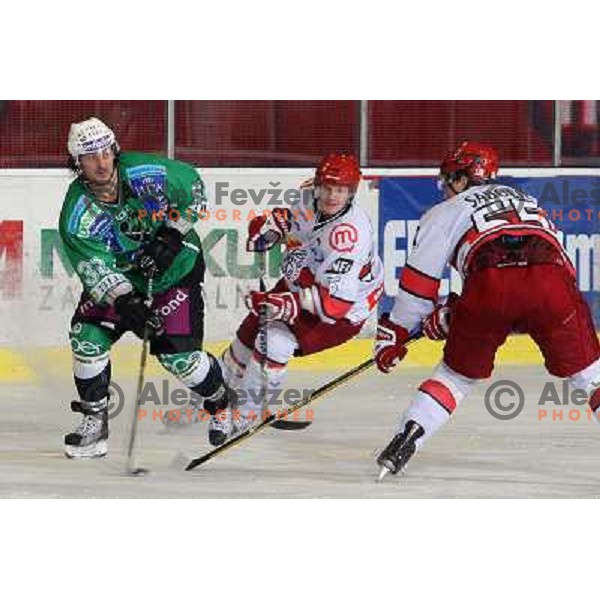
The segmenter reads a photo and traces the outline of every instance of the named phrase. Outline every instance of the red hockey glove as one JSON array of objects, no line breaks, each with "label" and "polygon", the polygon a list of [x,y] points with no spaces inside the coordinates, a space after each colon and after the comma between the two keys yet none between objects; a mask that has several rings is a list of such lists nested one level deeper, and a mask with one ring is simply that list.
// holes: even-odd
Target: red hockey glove
[{"label": "red hockey glove", "polygon": [[291,292],[274,293],[270,293],[251,291],[246,297],[246,305],[251,312],[256,315],[260,315],[260,310],[263,305],[266,305],[266,321],[278,320],[293,324],[298,316],[300,309],[299,303],[297,295]]},{"label": "red hockey glove", "polygon": [[409,332],[403,327],[392,322],[389,313],[383,313],[378,322],[377,336],[374,348],[374,355],[377,366],[380,371],[384,373],[389,373],[406,355],[408,351],[405,345],[409,338]]},{"label": "red hockey glove", "polygon": [[256,217],[250,221],[248,228],[248,237],[246,245],[247,252],[264,252],[270,250],[272,247],[281,242],[284,237],[290,230],[290,210],[276,207],[268,217],[261,215]]},{"label": "red hockey glove", "polygon": [[452,307],[460,297],[455,293],[451,293],[447,298],[445,303],[436,305],[433,312],[423,320],[422,326],[423,332],[427,338],[438,341],[446,339],[448,335],[451,316]]}]

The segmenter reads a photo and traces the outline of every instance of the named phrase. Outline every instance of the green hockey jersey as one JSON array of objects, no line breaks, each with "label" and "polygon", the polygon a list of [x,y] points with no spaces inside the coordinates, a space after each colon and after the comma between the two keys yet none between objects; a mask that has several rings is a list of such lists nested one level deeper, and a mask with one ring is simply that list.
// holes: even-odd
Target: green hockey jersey
[{"label": "green hockey jersey", "polygon": [[146,279],[133,263],[142,245],[152,239],[158,228],[165,226],[174,227],[184,235],[184,246],[169,269],[155,278],[153,292],[162,292],[173,286],[191,271],[201,249],[200,240],[193,226],[206,202],[204,185],[196,170],[188,164],[148,154],[128,152],[120,155],[118,166],[119,174],[119,201],[113,204],[98,201],[79,177],[68,188],[60,216],[59,225],[60,236],[72,266],[80,278],[84,288],[96,303],[102,305],[112,304],[117,296],[135,289],[145,295],[147,288]]}]

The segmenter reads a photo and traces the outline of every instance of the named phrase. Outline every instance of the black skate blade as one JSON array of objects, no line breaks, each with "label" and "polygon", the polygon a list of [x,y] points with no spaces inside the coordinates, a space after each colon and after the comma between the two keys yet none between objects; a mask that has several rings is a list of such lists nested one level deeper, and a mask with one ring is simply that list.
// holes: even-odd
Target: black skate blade
[{"label": "black skate blade", "polygon": [[270,427],[281,430],[291,431],[295,431],[302,430],[306,428],[312,424],[312,421],[295,421],[279,420],[274,422],[270,424]]}]

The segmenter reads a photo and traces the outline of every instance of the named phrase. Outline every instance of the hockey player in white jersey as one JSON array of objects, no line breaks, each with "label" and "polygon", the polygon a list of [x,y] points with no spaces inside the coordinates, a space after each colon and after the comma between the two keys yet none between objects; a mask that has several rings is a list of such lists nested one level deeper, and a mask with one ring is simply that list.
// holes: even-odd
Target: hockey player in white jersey
[{"label": "hockey player in white jersey", "polygon": [[[277,389],[284,381],[289,360],[294,356],[305,356],[340,345],[356,336],[375,307],[383,291],[383,268],[375,248],[372,224],[355,197],[362,173],[355,158],[347,154],[329,154],[321,161],[311,183],[314,199],[311,206],[300,205],[292,210],[276,210],[267,218],[259,216],[250,223],[247,250],[254,252],[265,252],[276,244],[284,243],[286,247],[282,263],[282,277],[269,292],[251,291],[246,300],[250,312],[242,323],[233,342],[223,355],[224,372],[231,388],[245,391],[245,399],[234,411],[226,410],[211,418],[209,425],[209,441],[216,446],[225,442],[227,438],[240,432],[264,416],[264,409],[273,410],[290,408],[262,406],[259,400],[267,378],[269,389]],[[266,307],[266,346],[259,342],[261,307]]]},{"label": "hockey player in white jersey", "polygon": [[[540,348],[548,371],[554,376],[567,378],[573,386],[588,393],[590,408],[596,415],[600,409],[600,389],[593,384],[600,380],[600,348],[588,305],[577,287],[574,269],[559,240],[558,232],[534,198],[514,188],[493,182],[499,166],[495,149],[475,143],[464,142],[441,163],[440,181],[446,200],[433,207],[421,218],[414,244],[400,278],[399,289],[392,312],[380,317],[374,352],[379,370],[388,374],[407,353],[406,343],[410,332],[422,326],[425,334],[434,339],[446,339],[442,361],[429,379],[423,382],[400,420],[398,432],[376,460],[381,468],[380,479],[388,472],[398,473],[424,442],[444,425],[475,383],[491,376],[495,354],[512,330],[528,333]],[[458,270],[463,280],[463,293],[450,307],[437,305],[440,279],[447,263]]]}]

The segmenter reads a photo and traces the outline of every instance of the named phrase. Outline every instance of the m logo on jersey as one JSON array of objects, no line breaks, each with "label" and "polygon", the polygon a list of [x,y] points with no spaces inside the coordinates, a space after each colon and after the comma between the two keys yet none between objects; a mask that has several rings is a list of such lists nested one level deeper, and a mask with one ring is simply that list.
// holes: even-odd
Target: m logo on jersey
[{"label": "m logo on jersey", "polygon": [[332,229],[329,235],[329,243],[332,248],[340,252],[350,252],[354,249],[355,245],[358,240],[358,231],[355,226],[350,223],[341,223]]}]

